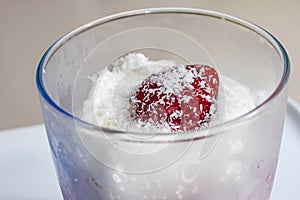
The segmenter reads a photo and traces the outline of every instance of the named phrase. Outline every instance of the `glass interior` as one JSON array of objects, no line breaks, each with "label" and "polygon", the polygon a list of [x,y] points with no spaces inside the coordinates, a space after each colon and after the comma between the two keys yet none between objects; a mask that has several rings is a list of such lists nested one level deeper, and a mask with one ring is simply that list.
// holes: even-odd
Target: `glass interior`
[{"label": "glass interior", "polygon": [[189,13],[179,10],[178,12],[170,11],[162,13],[154,11],[146,14],[137,12],[127,16],[121,16],[118,20],[114,18],[95,22],[74,32],[66,42],[57,41],[55,50],[44,67],[41,79],[44,91],[50,98],[52,102],[71,115],[79,118],[83,103],[91,86],[88,77],[107,67],[117,58],[130,52],[142,52],[152,59],[170,59],[182,63],[201,63],[213,66],[219,70],[220,74],[230,77],[254,89],[265,93],[265,98],[260,100],[259,104],[265,101],[276,89],[287,74],[288,69],[283,67],[285,63],[285,54],[273,38],[261,29],[235,18],[215,13]]}]

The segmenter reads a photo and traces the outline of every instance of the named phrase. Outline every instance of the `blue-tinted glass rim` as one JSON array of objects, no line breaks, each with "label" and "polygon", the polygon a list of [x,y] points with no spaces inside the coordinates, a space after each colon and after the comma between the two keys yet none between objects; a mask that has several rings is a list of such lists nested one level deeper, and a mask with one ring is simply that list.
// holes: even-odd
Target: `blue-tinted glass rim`
[{"label": "blue-tinted glass rim", "polygon": [[[223,124],[218,124],[209,128],[212,129],[217,128],[220,126],[229,126],[240,123],[248,118],[255,116],[255,114],[265,107],[267,103],[271,101],[284,89],[287,84],[289,78],[290,72],[290,64],[288,56],[284,48],[280,42],[271,34],[267,31],[260,27],[252,23],[242,19],[226,14],[218,12],[200,9],[188,8],[178,8],[152,8],[129,11],[116,14],[101,18],[86,24],[65,35],[59,39],[51,46],[47,50],[39,62],[36,74],[36,81],[37,87],[41,95],[51,106],[64,115],[69,118],[76,121],[76,124],[86,128],[97,130],[102,130],[108,133],[123,133],[123,131],[109,129],[98,126],[82,120],[76,117],[70,113],[64,110],[53,101],[48,94],[45,89],[42,76],[43,74],[43,70],[51,56],[65,42],[69,39],[75,36],[81,32],[99,25],[112,21],[127,17],[138,15],[153,14],[172,13],[191,14],[206,15],[206,16],[218,18],[232,22],[245,27],[255,32],[263,37],[269,41],[282,57],[284,68],[284,70],[279,84],[271,95],[263,102],[254,109],[237,118],[228,121]],[[167,135],[167,133],[163,133],[160,135]]]}]

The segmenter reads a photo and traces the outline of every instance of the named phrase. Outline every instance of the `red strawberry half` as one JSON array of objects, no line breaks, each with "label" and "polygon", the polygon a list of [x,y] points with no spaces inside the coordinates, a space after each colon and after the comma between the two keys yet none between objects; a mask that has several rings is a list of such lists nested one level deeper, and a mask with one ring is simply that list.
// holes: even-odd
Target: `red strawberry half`
[{"label": "red strawberry half", "polygon": [[169,127],[171,131],[185,131],[207,127],[210,120],[211,116],[216,110],[216,98],[218,93],[219,79],[218,75],[215,69],[205,65],[178,65],[176,66],[168,67],[156,74],[153,74],[143,81],[137,88],[130,100],[130,115],[134,120],[138,120],[146,123],[150,123],[154,125],[161,125]]}]

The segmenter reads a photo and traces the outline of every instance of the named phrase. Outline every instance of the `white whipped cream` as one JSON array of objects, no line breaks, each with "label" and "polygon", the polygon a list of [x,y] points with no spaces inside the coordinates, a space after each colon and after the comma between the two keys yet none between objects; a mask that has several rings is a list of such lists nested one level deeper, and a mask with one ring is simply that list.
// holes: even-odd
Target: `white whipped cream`
[{"label": "white whipped cream", "polygon": [[[83,105],[81,118],[91,123],[104,127],[115,129],[142,131],[151,131],[159,129],[159,130],[164,132],[169,131],[169,127],[155,127],[150,124],[141,124],[133,123],[130,119],[128,108],[130,96],[136,87],[146,78],[152,74],[160,71],[163,67],[177,64],[173,61],[167,60],[150,61],[148,57],[140,53],[131,53],[126,56],[119,59],[112,63],[112,65],[99,72],[90,78],[92,83],[92,87],[86,100]],[[220,88],[218,100],[217,110],[216,114],[212,117],[212,123],[234,119],[246,113],[257,106],[256,94],[248,87],[232,79],[225,76],[220,75]]]}]

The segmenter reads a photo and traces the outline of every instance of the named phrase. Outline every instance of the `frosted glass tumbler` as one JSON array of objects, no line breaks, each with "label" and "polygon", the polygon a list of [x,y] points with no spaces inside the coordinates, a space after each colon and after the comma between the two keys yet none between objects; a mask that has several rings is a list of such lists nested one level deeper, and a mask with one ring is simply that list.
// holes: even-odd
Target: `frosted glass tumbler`
[{"label": "frosted glass tumbler", "polygon": [[[283,129],[287,99],[287,86],[290,70],[288,57],[282,45],[267,31],[247,21],[221,13],[204,10],[185,8],[153,8],[126,12],[102,18],[82,26],[60,38],[46,51],[38,66],[36,79],[46,129],[60,185],[64,199],[76,200],[113,199],[189,199],[218,200],[222,199],[239,200],[267,200],[270,196],[277,164]],[[183,134],[165,134],[155,133],[148,135],[141,133],[130,133],[120,130],[114,130],[81,120],[80,115],[83,103],[90,89],[89,77],[110,65],[112,61],[130,52],[142,52],[154,59],[170,59],[180,63],[204,63],[217,67],[220,74],[234,79],[251,88],[259,94],[264,94],[256,108],[232,120],[225,120],[221,123],[214,124],[207,129],[187,132]]]}]

